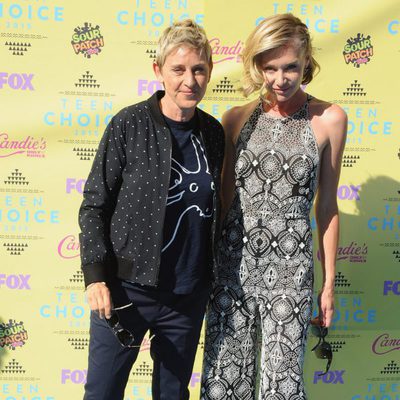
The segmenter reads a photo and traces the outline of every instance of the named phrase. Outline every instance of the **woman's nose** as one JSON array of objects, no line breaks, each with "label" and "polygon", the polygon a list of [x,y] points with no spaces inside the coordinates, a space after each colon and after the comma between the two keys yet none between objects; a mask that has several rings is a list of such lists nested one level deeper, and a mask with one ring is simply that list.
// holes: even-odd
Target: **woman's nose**
[{"label": "woman's nose", "polygon": [[276,83],[278,86],[282,86],[284,83],[285,79],[284,72],[282,71],[277,71],[276,78]]},{"label": "woman's nose", "polygon": [[189,71],[187,71],[185,75],[185,79],[184,82],[187,86],[192,87],[194,86],[196,82],[195,77],[193,72]]}]

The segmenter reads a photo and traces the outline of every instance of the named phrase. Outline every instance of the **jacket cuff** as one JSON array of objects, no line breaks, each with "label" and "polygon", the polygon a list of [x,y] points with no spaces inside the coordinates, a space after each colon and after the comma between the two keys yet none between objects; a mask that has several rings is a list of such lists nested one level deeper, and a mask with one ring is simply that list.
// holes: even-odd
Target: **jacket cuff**
[{"label": "jacket cuff", "polygon": [[93,283],[98,282],[105,282],[107,281],[106,272],[106,268],[105,264],[101,263],[94,263],[82,266],[82,272],[83,270],[85,289],[89,284]]}]

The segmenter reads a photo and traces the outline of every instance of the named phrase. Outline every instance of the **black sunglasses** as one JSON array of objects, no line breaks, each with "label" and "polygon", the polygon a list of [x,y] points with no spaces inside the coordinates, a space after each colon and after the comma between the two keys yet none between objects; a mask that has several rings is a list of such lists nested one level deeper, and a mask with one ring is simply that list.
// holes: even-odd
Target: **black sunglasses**
[{"label": "black sunglasses", "polygon": [[126,329],[121,326],[117,311],[113,309],[110,318],[104,318],[109,327],[112,331],[120,343],[124,347],[141,347],[139,346],[133,346],[134,340],[134,335],[130,331]]},{"label": "black sunglasses", "polygon": [[324,340],[328,333],[328,328],[320,325],[318,319],[317,322],[313,323],[311,327],[311,330],[314,335],[319,338],[317,345],[312,348],[316,355],[318,359],[326,359],[328,360],[325,373],[319,374],[321,376],[327,374],[331,365],[333,356],[332,349],[330,343]]}]

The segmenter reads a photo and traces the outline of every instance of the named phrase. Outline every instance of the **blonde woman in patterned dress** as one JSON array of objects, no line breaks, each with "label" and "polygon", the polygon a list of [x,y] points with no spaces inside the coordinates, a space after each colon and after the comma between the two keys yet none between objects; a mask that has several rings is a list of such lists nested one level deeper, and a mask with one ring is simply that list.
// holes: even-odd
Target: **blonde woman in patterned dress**
[{"label": "blonde woman in patterned dress", "polygon": [[[340,107],[315,98],[305,93],[300,86],[311,82],[318,65],[312,55],[312,47],[307,26],[291,14],[271,16],[262,21],[248,37],[243,55],[244,74],[243,91],[246,96],[259,91],[260,98],[246,105],[230,109],[223,117],[226,139],[226,155],[223,172],[223,204],[225,215],[217,255],[219,276],[211,298],[208,315],[201,398],[209,400],[247,399],[290,400],[306,399],[303,378],[303,365],[306,334],[311,318],[313,302],[313,259],[312,236],[309,215],[316,194],[316,216],[323,271],[323,284],[318,297],[320,323],[327,327],[331,324],[334,308],[334,290],[335,258],[338,242],[339,222],[336,195],[347,125],[346,114]],[[257,374],[260,376],[259,395],[255,391]],[[257,365],[257,352],[260,351],[260,366]]]}]

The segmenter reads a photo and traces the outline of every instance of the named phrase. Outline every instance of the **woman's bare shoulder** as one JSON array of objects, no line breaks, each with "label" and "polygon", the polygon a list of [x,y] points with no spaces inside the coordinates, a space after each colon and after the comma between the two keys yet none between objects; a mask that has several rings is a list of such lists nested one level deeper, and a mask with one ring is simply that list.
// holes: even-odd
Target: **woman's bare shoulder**
[{"label": "woman's bare shoulder", "polygon": [[345,139],[347,130],[347,114],[341,107],[336,104],[315,98],[313,98],[310,103],[310,110],[311,118],[317,120],[315,125],[320,127],[320,130],[330,143],[343,143]]},{"label": "woman's bare shoulder", "polygon": [[313,116],[320,118],[322,122],[329,123],[334,123],[334,124],[347,122],[347,115],[341,107],[336,104],[325,101],[317,98],[313,98],[310,103],[310,110]]},{"label": "woman's bare shoulder", "polygon": [[240,106],[233,107],[226,111],[223,116],[221,121],[225,131],[226,135],[230,136],[234,141],[238,136],[243,126],[259,103],[259,99],[257,99],[244,105]]}]

